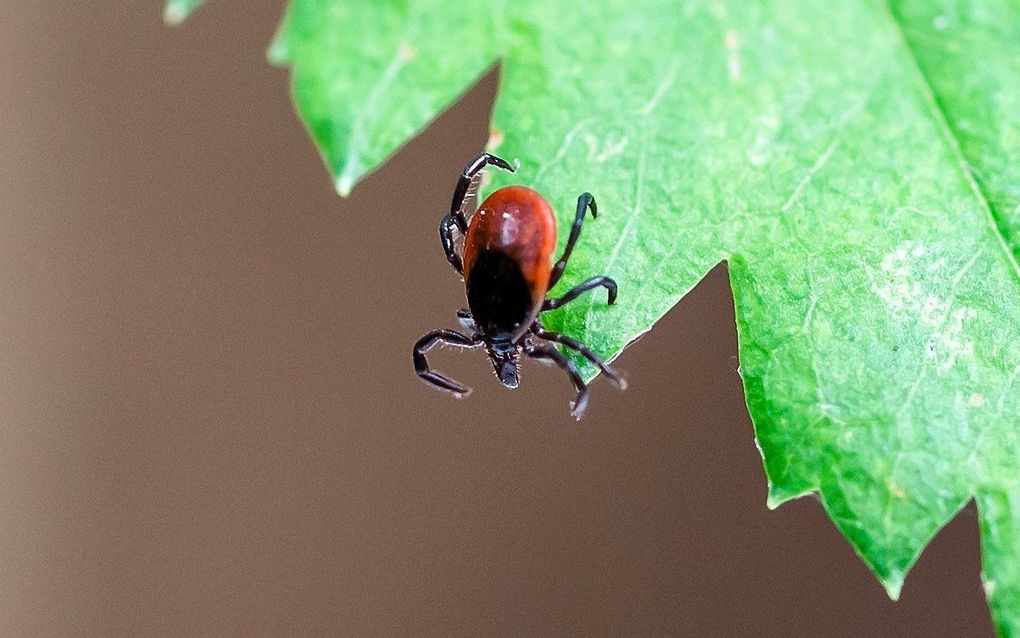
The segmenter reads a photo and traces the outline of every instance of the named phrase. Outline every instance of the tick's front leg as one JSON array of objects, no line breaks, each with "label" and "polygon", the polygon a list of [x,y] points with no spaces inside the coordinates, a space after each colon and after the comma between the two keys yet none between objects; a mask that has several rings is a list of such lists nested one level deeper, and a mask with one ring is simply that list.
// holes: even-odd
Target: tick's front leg
[{"label": "tick's front leg", "polygon": [[450,393],[461,399],[470,393],[471,389],[454,380],[434,371],[429,367],[425,354],[434,346],[441,343],[462,347],[476,347],[480,341],[451,329],[437,329],[423,336],[415,345],[413,349],[413,360],[416,374],[425,382],[436,388]]}]

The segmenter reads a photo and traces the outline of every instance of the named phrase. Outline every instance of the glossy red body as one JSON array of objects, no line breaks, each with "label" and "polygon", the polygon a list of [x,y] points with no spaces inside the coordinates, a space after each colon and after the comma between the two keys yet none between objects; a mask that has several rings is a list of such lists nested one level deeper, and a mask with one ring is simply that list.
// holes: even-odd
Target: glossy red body
[{"label": "glossy red body", "polygon": [[[552,259],[557,237],[556,218],[548,202],[537,191],[521,186],[509,186],[495,191],[483,201],[469,222],[463,254],[464,278],[470,290],[473,271],[480,256],[495,253],[504,255],[518,268],[530,294],[531,306],[528,315],[514,319],[514,324],[526,329],[538,314],[548,289],[552,268]],[[519,336],[522,331],[514,328],[514,336]]]}]

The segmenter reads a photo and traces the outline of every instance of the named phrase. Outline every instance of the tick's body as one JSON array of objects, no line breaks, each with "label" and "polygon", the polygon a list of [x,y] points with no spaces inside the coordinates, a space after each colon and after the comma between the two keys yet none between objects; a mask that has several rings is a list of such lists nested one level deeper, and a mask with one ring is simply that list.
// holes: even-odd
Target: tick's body
[{"label": "tick's body", "polygon": [[468,303],[476,325],[485,337],[516,340],[525,333],[537,317],[549,286],[552,269],[552,257],[556,242],[556,220],[552,210],[544,198],[533,190],[520,186],[509,186],[496,191],[484,201],[471,219],[465,241],[463,261]]},{"label": "tick's body", "polygon": [[[538,318],[542,312],[554,309],[597,287],[606,287],[610,304],[615,302],[617,286],[613,280],[604,276],[591,278],[556,300],[545,297],[561,276],[578,237],[587,209],[595,216],[597,211],[594,198],[586,192],[578,200],[575,219],[564,253],[554,266],[552,258],[556,243],[556,218],[549,204],[537,192],[522,186],[510,186],[495,191],[479,207],[468,225],[463,209],[470,188],[483,168],[489,163],[509,171],[515,170],[502,159],[483,153],[466,167],[456,188],[450,213],[440,223],[440,236],[448,261],[464,277],[469,310],[458,313],[463,323],[474,331],[471,337],[449,329],[436,330],[426,335],[415,344],[413,358],[417,374],[425,381],[458,397],[466,396],[469,389],[429,368],[424,354],[437,343],[469,347],[484,345],[500,381],[510,388],[518,386],[519,357],[522,352],[529,357],[550,360],[568,372],[578,392],[572,411],[579,419],[587,404],[587,387],[573,363],[551,346],[533,343],[532,338],[539,338],[572,348],[597,365],[610,380],[622,388],[625,384],[608,365],[582,344],[569,337],[548,331],[542,326]],[[463,256],[457,255],[453,240],[454,229],[466,235]]]}]

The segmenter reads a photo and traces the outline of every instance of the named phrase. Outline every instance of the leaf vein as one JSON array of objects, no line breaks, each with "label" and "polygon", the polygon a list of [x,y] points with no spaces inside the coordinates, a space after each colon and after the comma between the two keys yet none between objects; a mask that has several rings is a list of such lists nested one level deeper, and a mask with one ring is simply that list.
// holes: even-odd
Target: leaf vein
[{"label": "leaf vein", "polygon": [[950,123],[944,108],[939,101],[929,79],[925,74],[917,59],[917,55],[905,33],[905,27],[896,17],[887,0],[884,4],[886,14],[903,46],[908,53],[913,73],[920,87],[931,115],[956,159],[956,163],[966,183],[980,204],[988,224],[1012,268],[1013,275],[1020,281],[1020,264],[1006,240],[1004,231],[993,208],[990,197],[980,185],[962,149],[958,135]]}]

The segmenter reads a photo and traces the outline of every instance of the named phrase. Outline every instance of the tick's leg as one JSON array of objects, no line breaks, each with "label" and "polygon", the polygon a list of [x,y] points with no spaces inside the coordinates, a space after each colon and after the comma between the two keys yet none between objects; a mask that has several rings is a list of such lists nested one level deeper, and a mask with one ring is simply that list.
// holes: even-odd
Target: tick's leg
[{"label": "tick's leg", "polygon": [[447,258],[450,264],[454,267],[458,274],[463,274],[462,258],[456,252],[453,236],[453,230],[458,226],[454,216],[448,215],[442,218],[439,229],[440,236],[442,245]]},{"label": "tick's leg", "polygon": [[543,303],[542,308],[542,312],[552,310],[560,307],[573,300],[582,294],[597,287],[606,287],[608,294],[608,304],[614,304],[617,296],[617,283],[612,279],[605,276],[598,276],[590,279],[570,290],[561,297],[554,299],[546,299]]},{"label": "tick's leg", "polygon": [[597,366],[610,381],[620,389],[625,389],[627,384],[603,359],[590,350],[587,346],[568,336],[547,330],[536,322],[532,329],[533,333],[537,336],[548,341],[559,343],[578,352],[592,363]]},{"label": "tick's leg", "polygon": [[575,387],[577,392],[576,398],[572,405],[571,414],[579,420],[585,411],[588,401],[588,389],[574,364],[554,348],[547,346],[539,346],[529,343],[525,345],[524,351],[527,356],[537,359],[543,359],[551,361],[567,373]]},{"label": "tick's leg", "polygon": [[462,233],[467,233],[467,222],[462,209],[475,176],[487,165],[493,165],[510,172],[515,172],[515,167],[499,157],[484,152],[466,165],[457,183],[451,205],[450,216],[454,219],[457,226]]},{"label": "tick's leg", "polygon": [[593,218],[597,217],[597,208],[595,199],[590,193],[585,192],[578,199],[575,217],[563,254],[553,268],[550,279],[549,288],[555,285],[562,275],[575,244],[579,236],[587,209],[590,208],[591,212]]},{"label": "tick's leg", "polygon": [[457,311],[458,321],[464,329],[475,331],[477,328],[472,315],[469,309],[462,309]]},{"label": "tick's leg", "polygon": [[448,329],[439,329],[431,332],[422,337],[413,347],[413,359],[416,373],[424,381],[442,390],[449,392],[458,398],[462,398],[470,394],[471,389],[429,368],[425,355],[431,348],[440,343],[462,347],[473,347],[479,344],[477,340],[456,331]]}]

